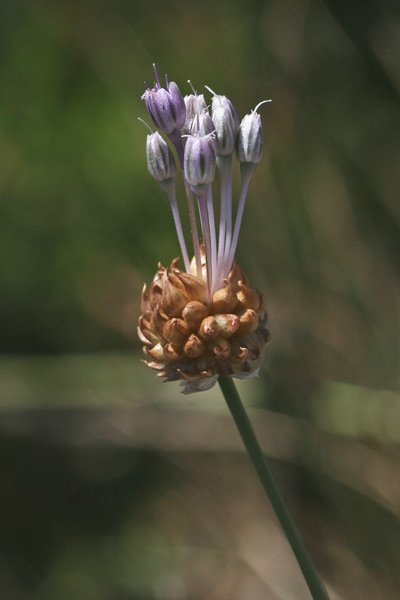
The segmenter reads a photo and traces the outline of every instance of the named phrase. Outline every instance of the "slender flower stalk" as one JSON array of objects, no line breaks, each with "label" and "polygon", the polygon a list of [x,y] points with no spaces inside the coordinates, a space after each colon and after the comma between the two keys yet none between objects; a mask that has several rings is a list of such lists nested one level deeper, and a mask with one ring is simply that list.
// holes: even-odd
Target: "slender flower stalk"
[{"label": "slender flower stalk", "polygon": [[225,252],[226,235],[228,215],[231,214],[232,194],[232,181],[233,161],[234,155],[232,154],[226,156],[217,156],[217,165],[220,175],[220,215],[219,234],[218,255],[223,257]]},{"label": "slender flower stalk", "polygon": [[166,193],[170,202],[172,212],[180,246],[186,270],[190,270],[190,263],[183,232],[176,196],[175,182],[176,170],[176,164],[172,153],[169,147],[158,132],[152,133],[147,136],[146,150],[148,166],[149,171]]},{"label": "slender flower stalk", "polygon": [[198,195],[198,202],[201,224],[205,246],[206,268],[206,293],[207,303],[211,303],[211,295],[213,276],[212,249],[211,241],[210,224],[207,199],[208,191]]},{"label": "slender flower stalk", "polygon": [[253,163],[241,163],[241,187],[235,225],[232,240],[229,240],[229,244],[227,244],[227,251],[225,255],[226,265],[226,269],[230,270],[238,242],[239,233],[243,215],[246,197],[250,181],[256,169],[256,165]]},{"label": "slender flower stalk", "polygon": [[209,185],[206,198],[208,218],[209,222],[210,240],[211,269],[212,273],[211,290],[218,289],[216,283],[216,279],[218,275],[217,264],[217,242],[215,220],[213,201],[212,191],[212,187],[213,186]]},{"label": "slender flower stalk", "polygon": [[181,222],[180,218],[178,205],[176,195],[175,179],[171,179],[160,183],[160,187],[165,191],[169,199],[173,216],[175,226],[185,266],[187,273],[190,269],[190,263],[185,241]]},{"label": "slender flower stalk", "polygon": [[[184,183],[187,202],[191,234],[195,258],[196,264],[196,273],[198,277],[201,277],[201,264],[200,245],[196,221],[195,209],[192,191],[184,175]],[[176,150],[182,171],[184,170],[184,149],[181,135],[177,135],[170,138]],[[191,272],[187,268],[185,263],[186,272]]]},{"label": "slender flower stalk", "polygon": [[286,505],[280,490],[257,439],[250,421],[244,408],[232,379],[220,377],[219,384],[230,411],[261,482],[297,560],[313,599],[318,600],[329,600],[326,590],[304,545],[296,526]]}]

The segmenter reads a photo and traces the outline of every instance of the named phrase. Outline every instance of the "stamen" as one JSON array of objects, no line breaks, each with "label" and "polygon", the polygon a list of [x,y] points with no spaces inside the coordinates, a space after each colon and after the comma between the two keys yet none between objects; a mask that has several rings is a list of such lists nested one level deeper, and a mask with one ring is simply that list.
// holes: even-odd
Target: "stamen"
[{"label": "stamen", "polygon": [[190,81],[188,78],[187,83],[189,83],[190,86],[194,95],[197,96],[197,92],[194,87],[191,81],[191,79]]},{"label": "stamen", "polygon": [[150,131],[152,135],[154,133],[150,126],[145,122],[142,118],[138,117],[139,122],[140,120]]},{"label": "stamen", "polygon": [[219,95],[215,93],[209,86],[205,85],[204,87],[211,93],[214,94],[212,95],[216,97]]},{"label": "stamen", "polygon": [[161,87],[157,71],[155,63],[153,63],[153,68],[155,76],[156,82],[157,85],[160,90]]},{"label": "stamen", "polygon": [[266,100],[264,100],[259,103],[253,110],[252,112],[257,112],[258,108],[262,105],[266,103],[272,102],[272,100],[270,99]]}]

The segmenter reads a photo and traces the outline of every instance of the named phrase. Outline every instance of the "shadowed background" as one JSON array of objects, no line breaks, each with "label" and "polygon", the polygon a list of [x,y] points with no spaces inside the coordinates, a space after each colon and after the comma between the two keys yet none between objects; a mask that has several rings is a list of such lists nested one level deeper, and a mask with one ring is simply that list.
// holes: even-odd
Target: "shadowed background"
[{"label": "shadowed background", "polygon": [[[167,265],[180,252],[167,199],[146,169],[145,146],[147,130],[136,117],[148,118],[141,98],[145,81],[153,84],[152,61],[187,93],[189,77],[200,94],[205,84],[230,98],[242,117],[262,99],[273,99],[261,108],[266,152],[251,182],[237,255],[252,284],[266,294],[272,340],[260,378],[239,388],[306,543],[334,599],[397,599],[399,590],[400,478],[399,312],[400,308],[400,14],[392,2],[270,1],[209,2],[3,1],[0,8],[0,344],[1,510],[0,588],[4,599],[99,600],[308,598],[301,576],[251,469],[218,390],[185,398],[174,384],[163,385],[139,362],[142,356],[136,330],[142,284],[152,280],[158,261]],[[182,219],[188,225],[181,186]]]}]

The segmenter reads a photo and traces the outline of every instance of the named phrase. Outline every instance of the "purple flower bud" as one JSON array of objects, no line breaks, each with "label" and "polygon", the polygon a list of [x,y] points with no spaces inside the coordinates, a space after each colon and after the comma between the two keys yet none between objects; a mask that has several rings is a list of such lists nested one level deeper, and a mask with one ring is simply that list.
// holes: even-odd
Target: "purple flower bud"
[{"label": "purple flower bud", "polygon": [[155,71],[157,81],[152,89],[147,89],[141,98],[144,99],[149,114],[155,126],[163,132],[168,135],[172,134],[176,130],[181,130],[185,122],[186,109],[184,100],[176,83],[168,81],[166,76],[166,89],[160,86],[156,69]]},{"label": "purple flower bud", "polygon": [[216,163],[216,154],[214,144],[214,136],[211,134],[204,136],[189,136],[186,142],[184,156],[184,170],[185,178],[196,194],[201,194],[205,192],[208,185],[211,184],[214,178]]},{"label": "purple flower bud", "polygon": [[168,145],[159,133],[157,132],[147,136],[146,149],[148,169],[150,173],[159,183],[174,178],[176,174],[176,165],[174,157]]},{"label": "purple flower bud", "polygon": [[237,139],[236,148],[237,156],[240,163],[252,163],[257,164],[262,158],[264,142],[264,138],[260,115],[254,110],[243,118],[240,125]]},{"label": "purple flower bud", "polygon": [[203,94],[198,95],[192,94],[184,96],[184,100],[186,108],[186,117],[185,124],[183,128],[183,133],[187,134],[191,132],[194,119],[196,118],[199,113],[208,112],[207,105]]}]

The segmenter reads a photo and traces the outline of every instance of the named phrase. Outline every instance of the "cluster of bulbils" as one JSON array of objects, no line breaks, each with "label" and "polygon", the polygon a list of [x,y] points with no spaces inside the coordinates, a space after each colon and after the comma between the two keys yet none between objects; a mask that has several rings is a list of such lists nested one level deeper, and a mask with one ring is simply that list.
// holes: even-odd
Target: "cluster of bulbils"
[{"label": "cluster of bulbils", "polygon": [[[182,97],[177,85],[166,78],[166,88],[162,87],[154,65],[156,82],[151,90],[148,86],[143,96],[149,115],[156,128],[165,134],[175,149],[183,174],[194,255],[190,261],[180,217],[175,188],[176,164],[171,148],[159,132],[148,134],[146,146],[148,169],[169,198],[185,269],[181,270],[178,265],[179,259],[173,260],[169,269],[160,264],[148,292],[143,288],[138,333],[148,360],[144,362],[167,381],[181,380],[184,394],[209,389],[216,383],[219,375],[247,379],[257,374],[263,360],[264,349],[271,336],[265,326],[267,319],[263,294],[249,287],[247,276],[234,259],[247,191],[250,180],[263,153],[263,134],[260,117],[257,110],[261,103],[240,121],[237,112],[226,96],[217,95],[208,88],[213,95],[210,114],[204,95],[195,93]],[[232,172],[235,152],[240,164],[241,187],[234,223],[232,216]],[[220,192],[218,236],[215,217],[212,188],[216,167],[220,174]],[[194,196],[197,200],[202,235],[199,239]]]}]

